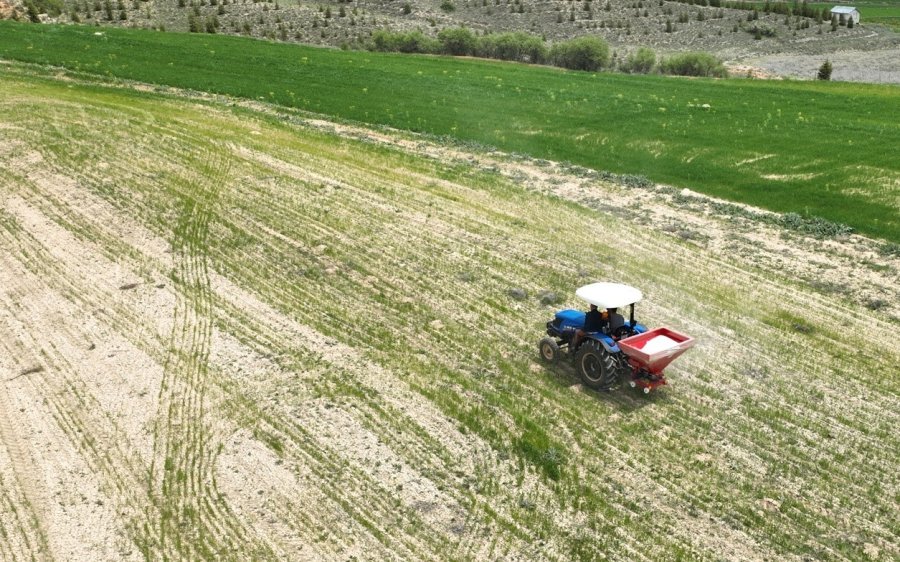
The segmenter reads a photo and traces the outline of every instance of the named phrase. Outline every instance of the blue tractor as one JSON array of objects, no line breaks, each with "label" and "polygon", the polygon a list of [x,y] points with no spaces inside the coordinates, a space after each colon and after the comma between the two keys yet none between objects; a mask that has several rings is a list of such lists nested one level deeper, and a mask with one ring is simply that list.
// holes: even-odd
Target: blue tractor
[{"label": "blue tractor", "polygon": [[[548,337],[543,338],[539,344],[540,357],[548,363],[557,363],[564,349],[572,359],[583,383],[592,389],[607,390],[613,386],[621,375],[634,371],[629,358],[618,345],[620,340],[647,332],[647,328],[635,320],[634,305],[642,299],[642,293],[634,287],[617,283],[598,282],[581,287],[576,292],[577,296],[596,308],[602,319],[599,326],[594,318],[589,332],[585,330],[586,313],[578,310],[568,309],[558,311],[553,319],[545,325]],[[629,307],[629,318],[625,319],[618,311]],[[656,385],[642,386],[646,392]]]}]

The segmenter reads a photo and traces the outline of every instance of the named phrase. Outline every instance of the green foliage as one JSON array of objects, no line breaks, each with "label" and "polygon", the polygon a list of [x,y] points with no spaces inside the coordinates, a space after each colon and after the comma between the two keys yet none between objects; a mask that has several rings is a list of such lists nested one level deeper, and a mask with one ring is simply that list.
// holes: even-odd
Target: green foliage
[{"label": "green foliage", "polygon": [[727,72],[722,61],[711,54],[699,52],[691,52],[674,55],[662,60],[659,65],[660,72],[664,74],[701,77],[711,77],[724,78],[728,76]]},{"label": "green foliage", "polygon": [[819,217],[804,217],[797,213],[787,213],[782,216],[780,221],[781,225],[787,228],[816,236],[820,238],[831,238],[848,235],[853,232],[853,228],[847,225],[829,221]]},{"label": "green foliage", "polygon": [[817,72],[817,79],[824,81],[829,81],[833,70],[832,64],[827,58],[819,68]]},{"label": "green foliage", "polygon": [[380,30],[373,33],[371,40],[371,48],[376,51],[387,52],[414,53],[426,54],[439,52],[440,48],[440,43],[435,39],[425,36],[422,32],[417,30],[408,32],[391,32],[384,30]]},{"label": "green foliage", "polygon": [[626,59],[620,64],[619,69],[623,72],[638,74],[646,74],[651,72],[654,68],[656,64],[656,55],[654,51],[647,47],[640,47],[634,52],[628,55]]},{"label": "green foliage", "polygon": [[199,33],[203,32],[203,27],[200,18],[194,14],[190,14],[188,17],[188,29],[190,33]]},{"label": "green foliage", "polygon": [[454,12],[456,8],[451,0],[442,0],[440,5],[440,9],[445,12],[448,13]]},{"label": "green foliage", "polygon": [[30,22],[35,23],[39,23],[41,22],[38,9],[31,1],[26,4],[26,12],[28,16]]},{"label": "green foliage", "polygon": [[547,49],[542,38],[522,32],[511,32],[507,33],[489,34],[480,38],[476,55],[481,57],[520,62],[539,63],[545,62],[547,57]]},{"label": "green foliage", "polygon": [[26,12],[30,21],[36,23],[40,23],[39,14],[45,14],[56,17],[62,14],[65,9],[65,5],[63,0],[27,0],[25,3]]},{"label": "green foliage", "polygon": [[478,45],[478,39],[472,31],[464,27],[450,28],[441,30],[437,36],[440,43],[440,52],[444,54],[459,56],[465,56],[472,55],[476,52]]},{"label": "green foliage", "polygon": [[777,36],[776,30],[766,25],[755,24],[751,26],[744,29],[758,40],[764,37],[768,38],[772,38]]},{"label": "green foliage", "polygon": [[583,36],[578,38],[555,44],[550,52],[550,59],[554,65],[575,70],[596,71],[609,66],[609,45],[602,39],[595,36]]}]

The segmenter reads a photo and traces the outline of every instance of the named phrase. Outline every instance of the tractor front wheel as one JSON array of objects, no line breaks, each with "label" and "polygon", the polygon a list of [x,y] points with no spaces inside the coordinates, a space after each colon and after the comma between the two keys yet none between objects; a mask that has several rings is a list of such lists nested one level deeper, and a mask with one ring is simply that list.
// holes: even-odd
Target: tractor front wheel
[{"label": "tractor front wheel", "polygon": [[554,339],[548,337],[542,339],[539,343],[539,352],[542,359],[549,363],[556,363],[559,357],[560,352],[558,344]]},{"label": "tractor front wheel", "polygon": [[589,340],[579,347],[575,361],[584,385],[596,390],[607,390],[615,383],[617,374],[615,358],[602,347],[600,343],[594,340]]}]

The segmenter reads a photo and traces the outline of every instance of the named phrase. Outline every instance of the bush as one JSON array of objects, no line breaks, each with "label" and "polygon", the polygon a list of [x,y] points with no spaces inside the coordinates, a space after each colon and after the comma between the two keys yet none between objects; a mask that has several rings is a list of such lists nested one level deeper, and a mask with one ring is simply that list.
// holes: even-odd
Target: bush
[{"label": "bush", "polygon": [[644,74],[651,72],[656,64],[656,57],[655,53],[652,49],[645,47],[640,47],[636,52],[629,54],[625,61],[620,64],[620,69],[622,72]]},{"label": "bush", "polygon": [[491,34],[481,37],[475,55],[487,58],[515,61],[537,63],[545,62],[547,57],[547,50],[543,40],[539,37],[520,32],[513,32],[509,33]]},{"label": "bush", "polygon": [[609,46],[605,41],[595,36],[584,36],[554,45],[550,53],[552,64],[565,68],[576,70],[595,71],[606,67],[609,63]]},{"label": "bush", "polygon": [[768,26],[764,25],[758,25],[754,24],[754,25],[746,29],[747,32],[754,36],[754,38],[758,40],[764,37],[770,38],[778,36],[776,30]]},{"label": "bush", "polygon": [[35,23],[40,23],[39,14],[47,14],[53,17],[56,17],[62,14],[65,8],[65,3],[61,0],[27,0],[24,5],[29,20]]},{"label": "bush", "polygon": [[659,67],[660,72],[664,74],[688,76],[715,77],[723,78],[729,76],[722,61],[716,57],[707,53],[697,52],[674,55],[660,62]]},{"label": "bush", "polygon": [[384,30],[373,32],[371,50],[387,52],[416,53],[438,53],[440,46],[438,41],[432,38],[425,36],[421,31],[413,31],[406,33],[399,32],[395,33]]},{"label": "bush", "polygon": [[440,52],[451,55],[460,56],[473,55],[476,51],[478,44],[478,39],[471,30],[463,27],[445,29],[439,32],[437,37],[440,44]]}]

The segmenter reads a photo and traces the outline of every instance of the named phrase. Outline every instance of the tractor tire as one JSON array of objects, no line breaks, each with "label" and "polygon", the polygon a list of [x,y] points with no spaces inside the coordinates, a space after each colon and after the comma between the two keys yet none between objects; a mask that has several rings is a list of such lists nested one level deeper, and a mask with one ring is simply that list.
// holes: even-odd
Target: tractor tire
[{"label": "tractor tire", "polygon": [[576,366],[582,381],[587,386],[596,390],[608,390],[616,381],[618,373],[615,358],[603,348],[601,344],[594,340],[588,340],[579,347],[575,360]]},{"label": "tractor tire", "polygon": [[560,354],[559,346],[554,339],[547,337],[539,341],[539,353],[542,359],[546,362],[552,364],[558,361]]}]

